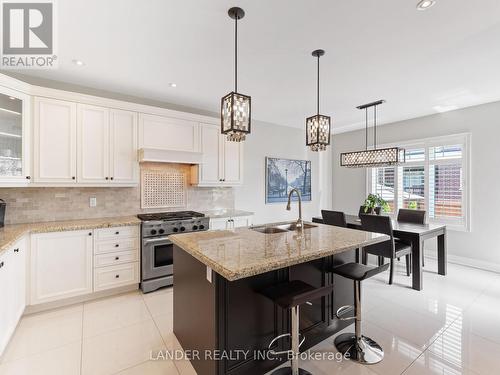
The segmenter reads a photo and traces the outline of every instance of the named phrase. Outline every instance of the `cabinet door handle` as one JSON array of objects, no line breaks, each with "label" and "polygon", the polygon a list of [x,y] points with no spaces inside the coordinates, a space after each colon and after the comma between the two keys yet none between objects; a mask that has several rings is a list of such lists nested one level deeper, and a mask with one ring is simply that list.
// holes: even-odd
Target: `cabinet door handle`
[{"label": "cabinet door handle", "polygon": [[117,231],[116,230],[115,235],[119,235],[119,231]]},{"label": "cabinet door handle", "polygon": [[72,176],[72,180],[75,180],[77,178],[74,176]]},{"label": "cabinet door handle", "polygon": [[115,260],[119,260],[120,259],[117,255],[115,258]]},{"label": "cabinet door handle", "polygon": [[4,262],[2,262],[4,261],[0,262],[0,267],[1,269],[4,265]]},{"label": "cabinet door handle", "polygon": [[115,278],[119,278],[121,276],[119,275],[115,275]]},{"label": "cabinet door handle", "polygon": [[111,180],[114,180],[114,177],[110,177]]},{"label": "cabinet door handle", "polygon": [[89,232],[88,235],[91,236],[92,236],[92,232]]},{"label": "cabinet door handle", "polygon": [[119,244],[115,244],[115,247],[118,248],[119,246]]},{"label": "cabinet door handle", "polygon": [[19,248],[15,249],[14,248],[14,252],[18,253],[19,252]]},{"label": "cabinet door handle", "polygon": [[30,180],[31,178],[31,176],[26,176],[26,179]]},{"label": "cabinet door handle", "polygon": [[105,180],[108,180],[109,178],[110,177],[105,177]]}]

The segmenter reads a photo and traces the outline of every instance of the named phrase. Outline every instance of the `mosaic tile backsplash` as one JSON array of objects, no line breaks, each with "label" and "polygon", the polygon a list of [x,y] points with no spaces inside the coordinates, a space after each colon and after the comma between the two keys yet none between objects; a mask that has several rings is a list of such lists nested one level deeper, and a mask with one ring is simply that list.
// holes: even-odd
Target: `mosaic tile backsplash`
[{"label": "mosaic tile backsplash", "polygon": [[[90,188],[68,187],[54,187],[0,188],[0,196],[7,204],[5,220],[6,224],[28,223],[49,221],[133,215],[141,213],[166,211],[175,209],[141,209],[141,197],[140,186],[131,188],[119,187],[94,187]],[[175,210],[185,209],[203,211],[218,209],[234,209],[234,196],[232,188],[202,188],[187,186],[187,202],[185,208],[176,208]],[[97,207],[90,207],[89,202],[90,197],[97,198]]]}]

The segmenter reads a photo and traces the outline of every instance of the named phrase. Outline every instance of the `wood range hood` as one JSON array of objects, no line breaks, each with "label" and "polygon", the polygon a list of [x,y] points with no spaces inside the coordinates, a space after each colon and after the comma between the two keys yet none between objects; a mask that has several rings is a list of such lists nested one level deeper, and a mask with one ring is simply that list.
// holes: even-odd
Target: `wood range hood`
[{"label": "wood range hood", "polygon": [[203,154],[201,152],[185,151],[167,150],[163,149],[147,148],[142,148],[138,150],[138,159],[140,163],[144,162],[167,163],[187,164],[194,165],[198,165],[202,163],[202,158]]}]

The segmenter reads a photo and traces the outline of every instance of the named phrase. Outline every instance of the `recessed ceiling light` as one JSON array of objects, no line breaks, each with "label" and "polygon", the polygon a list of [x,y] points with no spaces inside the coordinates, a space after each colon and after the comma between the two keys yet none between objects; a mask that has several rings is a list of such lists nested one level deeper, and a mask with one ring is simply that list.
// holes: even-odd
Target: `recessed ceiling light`
[{"label": "recessed ceiling light", "polygon": [[169,86],[173,88],[177,87],[177,84],[175,83],[169,83]]},{"label": "recessed ceiling light", "polygon": [[79,66],[83,66],[86,64],[82,61],[77,59],[73,59],[72,61],[75,65]]},{"label": "recessed ceiling light", "polygon": [[417,5],[417,9],[420,10],[426,10],[435,5],[436,1],[434,0],[421,0]]}]

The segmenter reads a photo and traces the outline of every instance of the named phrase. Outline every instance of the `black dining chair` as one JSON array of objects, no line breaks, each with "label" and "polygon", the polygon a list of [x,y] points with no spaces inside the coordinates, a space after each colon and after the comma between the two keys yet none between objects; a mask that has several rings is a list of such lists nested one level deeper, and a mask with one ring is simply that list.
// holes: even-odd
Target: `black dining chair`
[{"label": "black dining chair", "polygon": [[[412,223],[417,224],[425,224],[426,218],[426,210],[404,209],[399,209],[397,219],[400,222]],[[426,266],[425,265],[424,258],[423,250],[424,252],[423,246],[421,250],[422,252],[422,267]]]},{"label": "black dining chair", "polygon": [[[365,214],[372,214],[369,212],[365,212],[365,206],[363,205],[361,205],[358,213],[358,217]],[[381,211],[381,207],[376,207],[374,208],[374,212],[376,215],[380,215]]]},{"label": "black dining chair", "polygon": [[367,264],[367,254],[371,254],[380,257],[390,259],[390,271],[389,284],[393,284],[394,266],[394,259],[404,256],[406,257],[406,266],[407,276],[410,276],[411,268],[411,259],[412,249],[411,245],[394,238],[391,218],[387,216],[361,214],[363,215],[360,216],[363,230],[372,232],[385,234],[390,236],[390,240],[372,245],[363,248],[363,264]]},{"label": "black dining chair", "polygon": [[347,227],[346,219],[344,213],[339,211],[321,210],[322,215],[323,223],[329,225],[343,227]]}]

